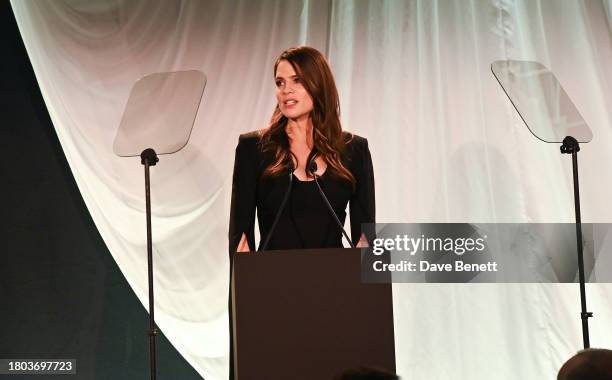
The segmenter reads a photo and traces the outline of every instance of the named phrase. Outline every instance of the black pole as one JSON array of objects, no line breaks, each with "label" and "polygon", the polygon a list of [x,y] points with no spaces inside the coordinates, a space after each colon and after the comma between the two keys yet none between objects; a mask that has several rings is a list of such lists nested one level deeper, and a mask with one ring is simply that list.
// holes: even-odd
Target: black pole
[{"label": "black pole", "polygon": [[147,148],[141,154],[141,163],[144,165],[145,179],[146,213],[147,241],[148,280],[149,300],[149,327],[148,331],[149,341],[150,371],[152,380],[156,380],[156,358],[155,339],[157,331],[155,327],[154,308],[153,266],[152,243],[151,212],[150,187],[150,175],[149,168],[154,165],[159,161],[155,152],[152,148]]},{"label": "black pole", "polygon": [[578,167],[577,154],[580,150],[579,144],[577,140],[571,136],[567,136],[563,141],[561,148],[561,154],[572,154],[573,178],[575,209],[577,245],[578,261],[578,268],[581,303],[581,315],[583,342],[584,348],[590,348],[589,332],[588,327],[588,318],[592,317],[593,313],[587,311],[586,298],[585,275],[584,271],[583,244],[581,222],[580,201],[579,192]]}]

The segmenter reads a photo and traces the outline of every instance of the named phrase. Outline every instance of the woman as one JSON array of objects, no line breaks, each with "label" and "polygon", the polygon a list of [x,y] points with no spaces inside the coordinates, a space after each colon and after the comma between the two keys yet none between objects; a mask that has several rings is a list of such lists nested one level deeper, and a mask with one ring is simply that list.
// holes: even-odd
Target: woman
[{"label": "woman", "polygon": [[304,46],[288,49],[280,55],[274,66],[277,104],[268,128],[240,136],[235,158],[229,235],[230,253],[255,251],[254,224],[256,209],[262,241],[268,236],[285,194],[289,190],[288,200],[270,237],[266,249],[289,249],[342,247],[342,233],[321,196],[309,170],[315,161],[318,181],[341,222],[344,223],[346,206],[350,201],[351,237],[356,246],[368,246],[368,240],[361,229],[361,223],[374,223],[375,213],[373,168],[366,139],[343,131],[340,124],[338,95],[332,73],[323,55],[314,48]]}]

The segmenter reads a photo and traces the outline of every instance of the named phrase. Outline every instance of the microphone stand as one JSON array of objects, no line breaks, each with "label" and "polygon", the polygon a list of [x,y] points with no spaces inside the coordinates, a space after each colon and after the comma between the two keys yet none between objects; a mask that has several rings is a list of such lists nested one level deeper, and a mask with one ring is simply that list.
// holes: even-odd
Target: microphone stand
[{"label": "microphone stand", "polygon": [[329,201],[322,189],[318,181],[318,177],[316,173],[317,169],[317,165],[313,158],[308,168],[309,174],[311,174],[314,178],[315,183],[324,201],[330,212],[337,224],[340,228],[344,236],[349,243],[352,248],[356,248],[355,246],[347,234]]},{"label": "microphone stand", "polygon": [[285,207],[292,189],[293,177],[293,167],[290,167],[289,172],[289,183],[288,188],[285,194],[280,207],[276,215],[272,225],[269,232],[266,237],[265,241],[260,246],[258,252],[265,251],[267,247],[275,229],[279,221],[281,215]]},{"label": "microphone stand", "polygon": [[570,136],[564,138],[560,149],[562,154],[572,154],[573,176],[574,196],[575,208],[576,228],[578,263],[578,268],[581,304],[581,316],[582,326],[583,344],[585,349],[590,347],[588,324],[588,318],[593,317],[593,312],[587,312],[585,279],[583,253],[583,248],[581,220],[578,174],[578,169],[577,154],[580,150],[579,144],[577,140]]}]

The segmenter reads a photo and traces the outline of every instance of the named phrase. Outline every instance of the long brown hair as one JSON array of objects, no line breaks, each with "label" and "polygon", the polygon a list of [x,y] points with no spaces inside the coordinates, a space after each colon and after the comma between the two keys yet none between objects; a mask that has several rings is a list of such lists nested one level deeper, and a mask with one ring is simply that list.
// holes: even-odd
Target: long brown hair
[{"label": "long brown hair", "polygon": [[[340,110],[338,93],[332,73],[328,64],[323,55],[316,49],[306,46],[301,46],[285,50],[277,59],[274,66],[274,77],[280,61],[285,60],[291,64],[304,87],[313,100],[313,109],[310,114],[313,126],[313,148],[309,157],[309,161],[316,155],[320,155],[327,164],[331,174],[351,182],[354,188],[355,178],[342,162],[342,158],[346,158],[346,145],[353,135],[343,135],[340,120]],[[263,177],[280,175],[292,162],[292,157],[289,147],[289,140],[285,129],[289,120],[281,112],[277,103],[268,128],[263,131],[260,141],[262,151],[273,153],[274,158],[272,162],[263,172]]]}]

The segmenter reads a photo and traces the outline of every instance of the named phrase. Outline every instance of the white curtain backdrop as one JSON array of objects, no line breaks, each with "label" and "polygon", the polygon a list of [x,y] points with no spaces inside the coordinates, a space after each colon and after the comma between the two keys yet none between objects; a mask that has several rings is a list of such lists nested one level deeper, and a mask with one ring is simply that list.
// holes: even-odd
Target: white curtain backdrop
[{"label": "white curtain backdrop", "polygon": [[[277,55],[288,47],[306,43],[327,53],[339,87],[344,128],[368,138],[375,166],[378,222],[573,222],[571,157],[559,153],[559,144],[545,144],[532,137],[490,72],[490,62],[502,59],[537,60],[552,69],[593,131],[594,141],[583,145],[579,156],[583,222],[612,222],[612,1],[608,0],[311,1],[25,0],[12,0],[12,6],[51,118],[87,207],[116,262],[145,307],[147,303],[143,176],[139,159],[117,158],[111,148],[133,82],[153,72],[197,69],[207,73],[208,83],[189,145],[174,156],[162,156],[152,171],[153,222],[156,269],[156,318],[161,329],[190,364],[206,379],[226,379],[228,360],[227,300],[228,278],[227,233],[234,149],[239,133],[264,127],[274,107],[272,65]],[[399,284],[394,286],[395,339],[398,373],[406,379],[553,379],[561,363],[581,347],[578,285],[463,285]],[[589,309],[596,314],[590,322],[592,347],[612,347],[612,286],[597,284],[587,286]]]}]

